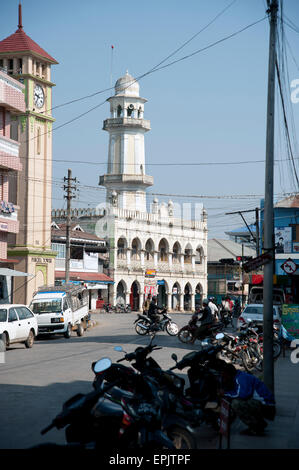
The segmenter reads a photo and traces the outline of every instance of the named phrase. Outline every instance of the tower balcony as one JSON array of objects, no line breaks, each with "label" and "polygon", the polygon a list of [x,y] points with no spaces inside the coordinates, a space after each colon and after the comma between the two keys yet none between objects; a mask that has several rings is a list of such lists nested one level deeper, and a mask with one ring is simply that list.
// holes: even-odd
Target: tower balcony
[{"label": "tower balcony", "polygon": [[150,121],[148,120],[138,118],[128,117],[119,117],[115,118],[111,118],[104,120],[103,125],[103,130],[109,131],[115,129],[119,128],[138,129],[142,129],[146,132],[150,130]]},{"label": "tower balcony", "polygon": [[99,185],[103,186],[117,188],[119,184],[122,190],[124,187],[137,186],[148,187],[153,185],[153,177],[148,175],[128,174],[107,174],[100,176]]},{"label": "tower balcony", "polygon": [[0,136],[0,169],[9,170],[15,170],[19,171],[22,170],[22,165],[20,161],[19,155],[19,151],[20,143],[9,138],[4,136]]},{"label": "tower balcony", "polygon": [[24,113],[26,109],[25,104],[24,92],[25,86],[2,71],[0,69],[0,106],[4,106],[8,110],[15,113]]}]

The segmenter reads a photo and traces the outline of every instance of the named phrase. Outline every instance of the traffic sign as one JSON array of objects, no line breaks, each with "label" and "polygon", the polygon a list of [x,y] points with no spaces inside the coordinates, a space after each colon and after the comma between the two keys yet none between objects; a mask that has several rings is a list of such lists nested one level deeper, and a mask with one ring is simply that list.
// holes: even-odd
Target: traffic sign
[{"label": "traffic sign", "polygon": [[263,253],[263,254],[255,258],[254,258],[243,264],[243,268],[245,272],[248,272],[253,271],[266,264],[270,261],[271,261],[272,257],[270,253]]},{"label": "traffic sign", "polygon": [[281,266],[281,267],[286,273],[287,274],[293,274],[297,269],[297,264],[290,258],[289,257]]}]

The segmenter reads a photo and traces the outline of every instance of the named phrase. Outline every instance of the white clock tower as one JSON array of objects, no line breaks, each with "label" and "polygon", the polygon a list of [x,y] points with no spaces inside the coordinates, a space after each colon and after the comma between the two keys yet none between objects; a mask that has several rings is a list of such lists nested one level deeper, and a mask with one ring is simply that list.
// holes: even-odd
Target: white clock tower
[{"label": "white clock tower", "polygon": [[110,118],[106,119],[103,124],[103,129],[109,132],[109,143],[108,164],[107,173],[100,177],[99,184],[107,188],[107,202],[113,201],[119,208],[146,212],[146,188],[153,185],[153,177],[145,174],[145,163],[144,134],[150,130],[150,121],[144,119],[144,105],[147,100],[139,96],[139,83],[127,72],[124,76],[117,80],[115,87],[115,95],[109,98],[110,106]]}]

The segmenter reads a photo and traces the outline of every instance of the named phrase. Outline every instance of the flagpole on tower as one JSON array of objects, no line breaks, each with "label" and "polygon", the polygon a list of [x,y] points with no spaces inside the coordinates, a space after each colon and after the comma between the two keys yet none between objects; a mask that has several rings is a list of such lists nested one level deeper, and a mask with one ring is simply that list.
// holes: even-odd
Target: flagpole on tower
[{"label": "flagpole on tower", "polygon": [[113,57],[114,47],[115,46],[111,45],[111,59],[110,74],[110,87],[114,86],[113,85],[112,81],[113,69]]}]

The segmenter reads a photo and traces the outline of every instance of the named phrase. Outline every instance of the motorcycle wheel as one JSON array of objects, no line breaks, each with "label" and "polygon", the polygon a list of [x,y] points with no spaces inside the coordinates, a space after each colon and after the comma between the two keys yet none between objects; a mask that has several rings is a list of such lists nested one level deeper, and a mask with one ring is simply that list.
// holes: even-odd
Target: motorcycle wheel
[{"label": "motorcycle wheel", "polygon": [[252,358],[253,356],[254,358],[254,353],[250,351],[250,349],[249,347],[247,351],[248,351],[250,355],[250,358],[247,353],[243,351],[242,356],[242,362],[247,372],[251,372],[255,367],[255,363]]},{"label": "motorcycle wheel", "polygon": [[168,322],[165,328],[167,332],[170,336],[176,336],[178,334],[179,330],[178,325],[174,322]]},{"label": "motorcycle wheel", "polygon": [[193,339],[193,336],[190,330],[189,330],[182,328],[178,333],[178,338],[182,343],[186,344],[190,343]]},{"label": "motorcycle wheel", "polygon": [[273,341],[273,358],[276,359],[278,358],[281,353],[281,346],[280,342],[276,341]]},{"label": "motorcycle wheel", "polygon": [[147,325],[147,324],[144,320],[140,320],[140,322],[139,320],[137,324],[136,322],[135,329],[136,333],[140,335],[146,335],[148,332],[149,331],[147,327],[147,329],[142,328],[140,325],[148,326]]},{"label": "motorcycle wheel", "polygon": [[192,434],[185,429],[178,426],[176,426],[166,431],[167,432],[167,436],[170,438],[174,445],[176,449],[197,449],[196,440],[192,435]]}]

